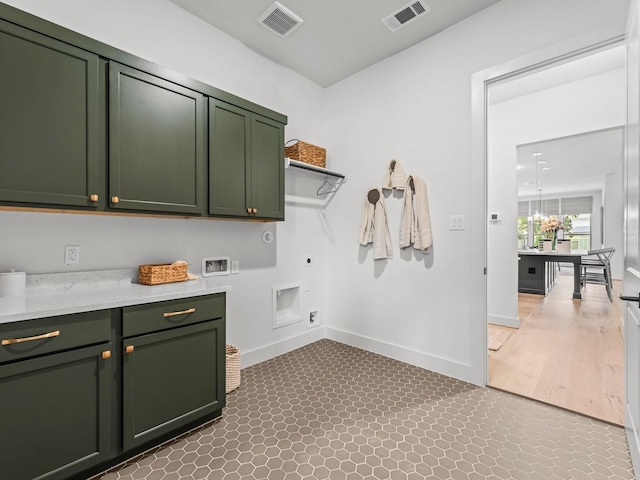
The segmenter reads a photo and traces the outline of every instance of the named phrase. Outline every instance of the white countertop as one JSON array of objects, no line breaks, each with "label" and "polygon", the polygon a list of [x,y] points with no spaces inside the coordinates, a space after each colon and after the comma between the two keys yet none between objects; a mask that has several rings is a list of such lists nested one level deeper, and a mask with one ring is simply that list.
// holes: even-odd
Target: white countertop
[{"label": "white countertop", "polygon": [[27,275],[25,295],[0,297],[0,324],[38,318],[114,308],[226,292],[233,288],[226,284],[224,277],[212,277],[182,282],[151,286],[144,285],[137,283],[137,269],[112,270],[36,275]]},{"label": "white countertop", "polygon": [[541,255],[549,256],[547,255],[568,256],[585,256],[588,252],[585,250],[572,250],[569,252],[563,252],[551,251],[545,252],[541,250],[535,249],[531,249],[529,250],[518,250],[519,255]]}]

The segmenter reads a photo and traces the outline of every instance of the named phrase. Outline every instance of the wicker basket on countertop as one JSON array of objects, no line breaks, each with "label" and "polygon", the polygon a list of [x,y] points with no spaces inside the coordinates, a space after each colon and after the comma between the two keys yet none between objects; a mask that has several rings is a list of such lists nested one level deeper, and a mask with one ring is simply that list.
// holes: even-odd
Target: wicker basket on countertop
[{"label": "wicker basket on countertop", "polygon": [[295,140],[297,143],[287,146],[285,143],[285,156],[290,159],[297,160],[312,165],[323,168],[326,168],[326,149],[318,146],[295,139],[287,141],[287,143]]},{"label": "wicker basket on countertop", "polygon": [[230,344],[226,344],[226,393],[229,393],[239,387],[241,375],[240,372],[240,352],[238,348]]},{"label": "wicker basket on countertop", "polygon": [[156,285],[170,283],[188,281],[188,265],[186,264],[153,264],[141,265],[138,267],[139,271],[139,283],[146,285]]}]

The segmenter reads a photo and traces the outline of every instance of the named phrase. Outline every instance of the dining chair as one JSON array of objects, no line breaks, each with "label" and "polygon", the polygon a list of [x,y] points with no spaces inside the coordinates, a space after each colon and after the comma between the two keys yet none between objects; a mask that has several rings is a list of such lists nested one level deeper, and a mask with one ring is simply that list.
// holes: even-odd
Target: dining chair
[{"label": "dining chair", "polygon": [[612,293],[613,287],[612,282],[610,260],[612,256],[615,252],[615,248],[611,247],[608,248],[589,250],[586,257],[581,258],[581,285],[583,286],[588,283],[595,284],[605,285],[608,297],[612,302]]}]

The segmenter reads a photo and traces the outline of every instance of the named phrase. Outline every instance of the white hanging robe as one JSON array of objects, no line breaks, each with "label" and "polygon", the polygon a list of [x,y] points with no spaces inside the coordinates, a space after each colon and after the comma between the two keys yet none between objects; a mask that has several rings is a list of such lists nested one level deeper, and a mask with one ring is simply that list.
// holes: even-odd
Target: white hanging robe
[{"label": "white hanging robe", "polygon": [[366,196],[363,210],[359,235],[359,243],[364,246],[373,243],[373,256],[374,260],[388,258],[392,258],[392,249],[391,238],[388,225],[386,208],[384,201],[384,196],[380,189],[373,189],[379,191],[379,198],[375,204],[371,203]]}]

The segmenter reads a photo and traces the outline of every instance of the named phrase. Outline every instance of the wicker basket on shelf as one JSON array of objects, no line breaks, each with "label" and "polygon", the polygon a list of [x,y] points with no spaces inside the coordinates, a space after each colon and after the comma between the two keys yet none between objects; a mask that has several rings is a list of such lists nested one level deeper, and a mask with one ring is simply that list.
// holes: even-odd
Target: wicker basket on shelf
[{"label": "wicker basket on shelf", "polygon": [[146,285],[156,285],[177,282],[188,281],[188,265],[186,264],[153,264],[141,265],[138,267],[139,271],[139,283]]},{"label": "wicker basket on shelf", "polygon": [[326,149],[318,146],[295,139],[286,143],[288,143],[295,140],[297,142],[289,146],[285,144],[285,156],[291,159],[296,160],[319,167],[326,168]]},{"label": "wicker basket on shelf", "polygon": [[241,375],[240,372],[240,352],[238,348],[230,344],[226,344],[226,393],[229,393],[239,387]]}]

